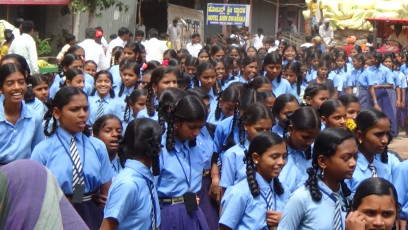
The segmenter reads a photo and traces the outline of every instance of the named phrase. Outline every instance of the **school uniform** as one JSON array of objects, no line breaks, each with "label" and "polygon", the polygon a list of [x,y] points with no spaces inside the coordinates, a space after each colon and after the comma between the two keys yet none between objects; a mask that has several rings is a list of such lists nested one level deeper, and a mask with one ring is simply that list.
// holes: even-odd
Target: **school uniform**
[{"label": "school uniform", "polygon": [[70,146],[71,138],[74,137],[75,142],[81,162],[83,175],[85,184],[83,202],[81,203],[73,203],[73,206],[91,229],[99,229],[103,216],[102,212],[90,198],[90,194],[96,191],[102,185],[110,181],[113,176],[112,169],[105,144],[99,139],[92,137],[88,137],[81,133],[76,133],[72,135],[63,129],[59,127],[54,135],[44,140],[35,147],[31,156],[31,159],[44,165],[52,172],[63,192],[68,197],[72,197],[73,193],[73,165],[70,150]]},{"label": "school uniform", "polygon": [[109,70],[110,74],[111,73],[113,81],[112,86],[116,91],[118,87],[119,89],[122,82],[122,78],[121,80],[119,65],[113,65]]},{"label": "school uniform", "polygon": [[273,132],[277,134],[282,138],[283,138],[284,131],[282,127],[278,124],[278,120],[276,118],[276,126],[275,124],[272,128],[272,132]]},{"label": "school uniform", "polygon": [[392,125],[391,123],[391,128],[393,131],[394,137],[398,136],[398,132],[397,117],[396,119],[397,113],[397,97],[396,88],[400,88],[400,84],[401,84],[399,75],[398,74],[398,70],[397,72],[391,71],[393,79],[394,85],[394,87],[392,88],[386,89],[391,102],[391,106],[393,114],[394,114],[393,117],[395,122]]},{"label": "school uniform", "polygon": [[90,94],[92,91],[94,87],[94,78],[90,75],[87,73],[83,72],[85,84],[85,86],[83,90],[87,95],[91,95]]},{"label": "school uniform", "polygon": [[115,90],[115,93],[116,97],[121,104],[125,106],[126,106],[126,102],[125,101],[126,97],[130,95],[133,91],[135,88],[135,86],[131,86],[130,88],[127,88],[125,85],[122,93],[122,95],[119,95],[120,90],[121,86],[120,84]]},{"label": "school uniform", "polygon": [[341,78],[338,74],[333,71],[330,71],[327,77],[327,79],[329,79],[333,81],[333,85],[336,90],[340,92],[341,91],[343,87],[342,83],[343,83]]},{"label": "school uniform", "polygon": [[[189,141],[181,142],[176,139],[174,150],[169,151],[165,148],[162,148],[162,152],[159,157],[160,161],[160,175],[156,177],[156,184],[161,210],[161,230],[174,229],[209,229],[204,215],[199,206],[195,211],[187,212],[183,197],[187,192],[196,193],[200,190],[201,186],[202,178],[204,156],[206,151],[201,143],[200,136],[196,137],[196,147],[189,147]],[[166,140],[164,136],[161,143],[165,146]]]},{"label": "school uniform", "polygon": [[297,82],[296,82],[291,85],[291,90],[290,94],[291,94],[296,97],[296,100],[297,98],[299,105],[302,101],[303,97],[306,86],[305,84],[301,84],[300,87],[300,94],[298,94],[297,87]]},{"label": "school uniform", "polygon": [[[34,100],[34,101],[26,103],[26,106],[41,117],[43,117],[45,113],[48,109],[44,103],[42,101],[35,97]],[[3,99],[0,100],[3,101],[4,99],[4,95],[1,94],[2,97],[3,95]]]},{"label": "school uniform", "polygon": [[216,119],[215,115],[216,107],[213,111],[212,109],[208,116],[207,121],[209,123],[215,125],[219,124],[218,123],[226,118],[223,113],[221,109],[219,119]]},{"label": "school uniform", "polygon": [[360,103],[361,109],[365,109],[372,108],[373,104],[372,97],[369,91],[369,87],[373,85],[373,76],[372,72],[369,71],[364,69],[355,69],[351,71],[351,72],[347,77],[347,87],[351,87],[352,89],[352,94],[358,97]]},{"label": "school uniform", "polygon": [[404,161],[399,164],[395,170],[392,178],[392,182],[395,187],[396,190],[398,195],[398,201],[400,205],[401,203],[402,208],[401,212],[400,217],[403,220],[408,220],[408,192],[407,194],[408,188],[408,161]]},{"label": "school uniform", "polygon": [[[405,108],[407,105],[406,100],[407,102],[407,94],[404,95],[406,95],[405,100],[405,105],[404,109],[397,108],[397,124],[404,128],[405,125],[405,119],[407,116],[407,111]],[[402,96],[402,91],[406,91],[404,92],[407,93],[407,79],[405,75],[400,71],[395,71],[395,74],[398,75],[399,79],[399,87],[401,91],[401,98]],[[402,98],[401,99],[402,101]]]},{"label": "school uniform", "polygon": [[[282,212],[290,195],[290,191],[284,185],[284,193],[278,196],[274,190],[273,180],[268,183],[262,176],[257,173],[254,174],[260,190],[260,195],[256,197],[252,196],[247,180],[242,180],[235,185],[228,188],[225,193],[221,202],[223,209],[219,223],[233,229],[268,229],[266,221],[266,213],[268,209],[275,211]],[[271,202],[268,203],[267,199],[269,190],[272,192],[272,197]]]},{"label": "school uniform", "polygon": [[[123,169],[123,168],[118,157],[116,156],[112,159],[111,164],[112,168],[114,177],[116,177]],[[113,179],[112,180],[113,182]]]},{"label": "school uniform", "polygon": [[96,91],[95,95],[91,96],[88,97],[89,107],[89,117],[87,122],[88,126],[89,124],[91,127],[98,118],[98,113],[99,109],[102,102],[102,111],[101,116],[104,115],[109,114],[114,115],[121,119],[123,118],[122,107],[116,98],[112,98],[109,94],[104,97],[103,99],[99,96],[97,92]]},{"label": "school uniform", "polygon": [[292,193],[297,189],[303,186],[304,182],[308,179],[307,169],[312,167],[312,159],[307,160],[304,152],[299,150],[292,149],[288,144],[287,147],[288,154],[285,166],[283,167],[279,177],[280,182],[284,184],[289,188]]},{"label": "school uniform", "polygon": [[21,102],[21,111],[20,116],[17,120],[15,124],[10,123],[6,118],[3,105],[0,106],[0,165],[4,165],[16,160],[21,159],[29,159],[35,146],[45,139],[42,126],[42,117],[37,114],[30,109],[26,106],[25,102]]},{"label": "school uniform", "polygon": [[[54,80],[49,90],[49,96],[52,100],[54,98],[56,93],[58,92],[61,87],[61,86],[63,83],[62,77],[58,74],[56,76],[55,74]],[[85,85],[83,89],[82,89],[85,93],[86,95],[90,95],[94,86],[94,82],[93,77],[88,74],[84,72],[81,73],[84,75],[84,83]]]},{"label": "school uniform", "polygon": [[338,70],[330,71],[336,74],[339,81],[339,83],[337,89],[339,93],[339,96],[346,94],[347,83],[347,79],[348,73],[349,72],[345,71],[345,67],[341,68],[343,69]]},{"label": "school uniform", "polygon": [[306,81],[309,82],[317,77],[317,71],[312,67],[309,68],[311,69],[307,72],[306,77]]},{"label": "school uniform", "polygon": [[233,118],[235,116],[230,116],[219,122],[215,130],[214,137],[214,152],[222,154],[222,153],[226,151],[227,150],[223,148],[227,143],[230,132],[233,132],[233,138],[235,143],[239,143],[239,129],[237,125],[238,121],[236,121],[235,127],[232,128]]},{"label": "school uniform", "polygon": [[[358,185],[365,179],[369,178],[373,176],[372,171],[369,166],[370,163],[359,150],[357,160],[357,164],[354,172],[352,178],[345,181],[348,186],[353,193],[356,191]],[[395,170],[400,163],[399,159],[393,154],[388,153],[388,162],[386,163],[381,162],[381,154],[375,154],[372,163],[375,167],[375,172],[376,170],[377,177],[381,177],[389,181],[392,181]]]},{"label": "school uniform", "polygon": [[158,113],[155,109],[154,112],[153,116],[150,116],[148,113],[147,108],[143,108],[145,109],[140,110],[137,115],[136,118],[149,118],[153,120],[158,121]]},{"label": "school uniform", "polygon": [[119,224],[117,229],[141,229],[152,230],[153,220],[156,228],[160,227],[161,216],[160,215],[160,208],[157,193],[153,186],[154,182],[154,178],[152,173],[149,168],[137,160],[127,159],[123,170],[115,179],[110,187],[107,201],[104,210],[104,218],[114,218]]},{"label": "school uniform", "polygon": [[[318,178],[318,186],[322,194],[322,197],[320,201],[314,201],[311,196],[309,188],[305,185],[294,192],[290,197],[283,212],[282,217],[278,226],[277,230],[289,230],[293,229],[304,230],[324,230],[333,229],[334,225],[335,211],[337,198],[333,194],[334,192],[324,183]],[[341,229],[345,230],[345,219],[348,212],[348,206],[351,201],[351,197],[344,197],[344,195],[340,185],[339,191],[336,193],[340,195]]]},{"label": "school uniform", "polygon": [[292,91],[292,88],[289,82],[285,79],[281,78],[280,81],[281,82],[278,82],[278,78],[275,78],[275,79],[271,81],[272,87],[272,91],[275,96],[276,97],[277,97],[283,94],[289,93],[289,95]]},{"label": "school uniform", "polygon": [[[318,83],[321,84],[325,85],[328,89],[329,93],[329,97],[330,97],[334,94],[337,89],[334,85],[333,80],[326,78],[324,83]],[[309,81],[309,84],[318,84],[317,79],[316,79]]]},{"label": "school uniform", "polygon": [[221,179],[219,185],[220,187],[227,188],[238,183],[241,180],[246,178],[246,165],[244,162],[245,154],[245,150],[249,149],[249,140],[245,139],[244,145],[238,144],[232,147],[225,152],[222,157],[222,170]]}]

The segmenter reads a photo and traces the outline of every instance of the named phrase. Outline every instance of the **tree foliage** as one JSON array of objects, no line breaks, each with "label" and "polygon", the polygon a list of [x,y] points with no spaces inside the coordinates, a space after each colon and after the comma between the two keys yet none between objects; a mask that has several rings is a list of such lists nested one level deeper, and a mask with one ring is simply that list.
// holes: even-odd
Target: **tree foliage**
[{"label": "tree foliage", "polygon": [[128,7],[126,4],[119,0],[71,0],[71,4],[70,4],[75,14],[82,12],[92,12],[90,13],[100,12],[113,6],[117,8],[118,8],[119,12],[125,10],[125,13],[128,9]]}]

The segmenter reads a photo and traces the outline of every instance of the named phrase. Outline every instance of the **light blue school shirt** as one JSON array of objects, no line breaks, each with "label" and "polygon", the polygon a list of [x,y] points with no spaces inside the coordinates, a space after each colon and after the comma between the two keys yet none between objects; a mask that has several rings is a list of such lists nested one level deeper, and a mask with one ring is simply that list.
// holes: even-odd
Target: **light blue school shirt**
[{"label": "light blue school shirt", "polygon": [[408,188],[408,161],[403,161],[405,162],[401,162],[395,170],[393,175],[392,182],[396,189],[398,196],[398,202],[401,204],[402,208],[400,216],[401,219],[406,220],[408,219],[408,192],[407,194]]},{"label": "light blue school shirt", "polygon": [[85,83],[84,91],[87,95],[91,95],[90,94],[92,91],[94,87],[94,78],[90,75],[87,73],[83,72]]},{"label": "light blue school shirt", "polygon": [[358,82],[358,86],[364,88],[368,89],[368,87],[373,85],[373,74],[372,72],[365,69],[355,69],[351,71],[351,72],[347,77],[347,87],[356,87],[357,85],[357,80]]},{"label": "light blue school shirt", "polygon": [[379,85],[383,85],[394,84],[392,72],[386,67],[381,64],[380,64],[378,68],[375,66],[370,66],[367,70],[372,72],[372,78],[373,84]]},{"label": "light blue school shirt", "polygon": [[394,89],[397,87],[401,88],[400,87],[401,83],[401,79],[399,75],[401,73],[398,71],[392,71],[394,84]]},{"label": "light blue school shirt", "polygon": [[343,69],[339,71],[331,71],[338,77],[333,77],[336,78],[339,80],[339,83],[337,88],[339,92],[341,91],[345,91],[347,87],[347,80],[348,72],[345,71],[343,67]]},{"label": "light blue school shirt", "polygon": [[135,86],[131,86],[130,88],[127,88],[125,85],[124,88],[123,92],[121,96],[119,96],[120,89],[120,85],[116,88],[115,89],[115,98],[117,98],[120,103],[126,105],[126,104],[125,100],[127,96],[128,96],[132,93],[135,88]]},{"label": "light blue school shirt", "polygon": [[254,198],[251,193],[247,180],[242,180],[237,184],[228,188],[223,196],[221,204],[223,208],[219,223],[232,229],[243,230],[268,229],[266,221],[267,203],[263,197],[266,197],[269,190],[272,189],[272,200],[273,202],[272,207],[273,211],[282,212],[290,195],[289,190],[283,185],[284,189],[284,193],[280,195],[277,195],[274,190],[273,184],[273,180],[268,183],[263,177],[256,173],[256,180],[258,183],[261,193],[260,195]]},{"label": "light blue school shirt", "polygon": [[249,148],[249,141],[250,140],[246,139],[244,145],[237,144],[229,149],[223,154],[222,159],[222,168],[221,179],[218,186],[222,187],[227,188],[238,183],[241,180],[246,178],[246,165],[244,162],[245,152],[243,152]]},{"label": "light blue school shirt", "polygon": [[24,102],[21,102],[21,111],[20,116],[17,121],[14,125],[6,120],[3,103],[0,106],[0,164],[7,164],[13,161],[20,159],[29,159],[35,146],[45,139],[42,126],[42,117],[28,108]]},{"label": "light blue school shirt", "polygon": [[[174,150],[167,151],[166,147],[162,147],[162,152],[159,157],[160,161],[160,175],[156,177],[158,197],[178,197],[182,196],[187,192],[192,192],[197,193],[201,187],[203,166],[205,150],[199,135],[196,139],[196,147],[189,147],[189,140],[182,143],[176,139]],[[166,141],[165,134],[162,139],[162,144],[165,146]]]},{"label": "light blue school shirt", "polygon": [[209,123],[216,125],[221,121],[225,119],[225,117],[221,109],[220,114],[220,116],[218,120],[216,119],[215,115],[215,111],[216,109],[213,110],[212,109],[208,116],[207,121]]},{"label": "light blue school shirt", "polygon": [[407,84],[407,77],[400,71],[398,71],[398,75],[400,80],[400,88],[404,89],[408,87]]},{"label": "light blue school shirt", "polygon": [[213,139],[209,132],[206,125],[201,130],[199,134],[200,138],[197,139],[199,145],[202,145],[205,151],[203,157],[203,168],[204,170],[208,170],[211,169],[211,163],[213,152],[214,154],[213,147]]},{"label": "light blue school shirt", "polygon": [[[369,167],[368,168],[369,162],[359,150],[358,154],[357,163],[355,170],[351,179],[344,180],[352,192],[353,193],[355,192],[359,184],[364,180],[368,178],[372,177],[372,173]],[[397,157],[393,154],[388,153],[388,162],[386,163],[381,162],[381,155],[376,153],[373,159],[373,163],[376,169],[377,176],[385,179],[392,182],[393,175],[395,170],[400,163]]]},{"label": "light blue school shirt", "polygon": [[340,91],[342,91],[342,86],[343,88],[342,81],[342,80],[340,76],[333,71],[330,71],[330,72],[327,77],[327,79],[329,79],[333,81],[334,88],[338,90],[340,87]]},{"label": "light blue school shirt", "polygon": [[148,113],[147,108],[143,108],[145,109],[140,110],[137,115],[136,118],[149,118],[153,120],[158,121],[158,113],[155,109],[154,112],[153,116],[150,116]]},{"label": "light blue school shirt", "polygon": [[49,92],[49,96],[50,98],[54,98],[54,97],[56,93],[59,89],[60,88],[60,84],[62,81],[61,75],[57,74],[54,76],[54,80],[50,87]]},{"label": "light blue school shirt", "polygon": [[[230,132],[232,128],[233,118],[233,116],[230,116],[219,122],[216,127],[214,135],[214,152],[221,153],[226,151],[223,151],[223,146],[226,145],[228,138]],[[232,131],[234,140],[235,143],[239,143],[239,129],[237,125],[238,121],[237,121]]]},{"label": "light blue school shirt", "polygon": [[238,76],[235,76],[231,74],[229,74],[229,76],[227,80],[225,81],[223,86],[221,86],[221,90],[224,91],[231,83],[239,81],[238,80]]},{"label": "light blue school shirt", "polygon": [[[148,182],[153,183],[153,175],[150,170],[142,163],[136,160],[127,159],[123,170],[115,179],[110,187],[107,202],[104,211],[104,218],[113,218],[117,220],[119,224],[117,229],[152,229],[152,220],[151,215],[152,205],[151,194]],[[156,227],[159,227],[161,219],[158,198],[156,190],[154,190],[154,206],[156,223]]]},{"label": "light blue school shirt", "polygon": [[296,82],[291,85],[291,90],[290,94],[291,94],[297,98],[299,105],[302,101],[302,98],[301,98],[304,94],[304,93],[306,86],[303,84],[300,85],[300,94],[297,93],[297,82]]},{"label": "light blue school shirt", "polygon": [[[278,226],[278,230],[292,230],[296,229],[301,230],[332,230],[334,225],[335,201],[330,197],[333,192],[330,188],[319,179],[318,180],[318,185],[322,194],[322,197],[320,201],[315,201],[311,198],[309,187],[304,186],[295,191],[290,197],[286,205]],[[344,197],[343,193],[341,190],[341,186],[339,185],[341,211],[342,227],[343,230],[345,229],[345,219],[348,212],[346,208],[350,202],[350,197]]]},{"label": "light blue school shirt", "polygon": [[111,164],[114,176],[115,178],[123,169],[123,168],[118,157],[116,155],[113,160],[112,159]]},{"label": "light blue school shirt", "polygon": [[120,86],[122,82],[122,78],[121,80],[119,65],[113,65],[109,70],[109,71],[111,74],[113,79],[113,83],[112,85],[115,90],[120,87]]},{"label": "light blue school shirt", "polygon": [[272,86],[272,92],[274,93],[275,97],[277,97],[283,94],[289,93],[289,95],[292,91],[292,88],[290,84],[286,79],[282,78],[281,79],[281,80],[278,84],[277,78],[276,78],[271,82]]},{"label": "light blue school shirt", "polygon": [[277,134],[282,138],[283,138],[283,135],[284,131],[282,127],[278,124],[278,120],[276,118],[276,126],[275,124],[272,128],[272,132],[276,133]]},{"label": "light blue school shirt", "polygon": [[111,114],[116,116],[120,119],[123,119],[122,105],[121,105],[116,97],[112,99],[108,93],[102,100],[99,96],[97,92],[96,91],[95,95],[91,96],[88,97],[89,107],[89,117],[87,123],[87,124],[92,126],[96,120],[97,118],[97,114],[99,106],[101,102],[99,101],[102,101],[103,105],[103,111],[102,115]]},{"label": "light blue school shirt", "polygon": [[311,66],[310,71],[307,72],[306,77],[306,81],[308,82],[315,79],[317,77],[317,73],[315,69],[312,67]]},{"label": "light blue school shirt", "polygon": [[279,180],[284,184],[289,187],[290,191],[293,192],[297,189],[303,186],[305,181],[308,179],[307,169],[312,167],[312,160],[307,160],[304,152],[299,150],[293,150],[288,144],[287,146],[288,156],[285,165],[282,170],[279,176]]},{"label": "light blue school shirt", "polygon": [[[71,139],[72,135],[63,129],[62,128],[58,128],[55,134],[39,143],[35,148],[31,156],[31,159],[40,163],[47,167],[53,174],[64,193],[69,195],[73,193],[72,189],[73,179],[73,169],[72,162],[69,151]],[[75,141],[82,165],[85,182],[85,193],[89,193],[95,191],[102,185],[110,181],[113,176],[112,167],[105,144],[99,139],[92,137],[88,137],[81,133],[76,133],[74,136]]]},{"label": "light blue school shirt", "polygon": [[403,63],[400,67],[400,70],[404,75],[408,75],[408,65],[404,63],[404,65]]},{"label": "light blue school shirt", "polygon": [[[49,97],[53,99],[54,98],[56,93],[59,91],[61,83],[62,85],[63,83],[62,77],[58,74],[56,74],[54,78],[54,80],[49,90]],[[86,94],[86,95],[90,95],[94,86],[94,81],[93,77],[88,74],[84,72],[83,71],[84,78],[84,82],[85,86],[83,90]]]}]

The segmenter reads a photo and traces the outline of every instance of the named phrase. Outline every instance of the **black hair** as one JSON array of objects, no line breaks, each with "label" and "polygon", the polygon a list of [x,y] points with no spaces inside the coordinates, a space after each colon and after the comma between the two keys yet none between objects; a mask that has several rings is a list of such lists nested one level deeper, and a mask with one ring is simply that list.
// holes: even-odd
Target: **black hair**
[{"label": "black hair", "polygon": [[262,76],[257,76],[252,79],[252,80],[249,84],[249,86],[255,90],[257,90],[263,86],[264,84],[268,84],[271,85],[271,83],[266,77]]},{"label": "black hair", "polygon": [[344,106],[341,102],[341,101],[334,99],[328,99],[323,102],[318,111],[319,111],[320,115],[326,118],[326,119],[331,115],[340,107]]},{"label": "black hair", "polygon": [[328,77],[331,70],[331,61],[322,58],[319,62],[318,64],[318,68],[325,67],[328,69],[328,74],[327,72],[326,78]]},{"label": "black hair", "polygon": [[85,33],[85,38],[88,39],[94,39],[96,35],[96,29],[94,28],[86,28]]},{"label": "black hair", "polygon": [[381,53],[377,52],[376,51],[373,55],[373,56],[377,62],[376,67],[377,68],[379,68],[380,65],[383,61],[383,57]]},{"label": "black hair", "polygon": [[147,71],[156,69],[156,68],[161,66],[161,63],[155,60],[152,60],[146,63],[146,67],[143,71],[144,74]]},{"label": "black hair", "polygon": [[63,87],[64,87],[68,84],[65,83],[69,80],[71,83],[73,79],[78,75],[83,75],[83,72],[80,70],[76,68],[70,68],[65,71],[64,76],[66,79],[61,83],[60,84],[60,88]]},{"label": "black hair", "polygon": [[[357,129],[355,130],[359,130],[362,134],[362,135],[366,135],[366,132],[375,126],[379,119],[385,118],[386,119],[391,123],[391,122],[384,112],[378,110],[373,108],[369,108],[371,109],[366,109],[362,111],[357,115],[356,120]],[[388,142],[384,150],[381,154],[381,162],[386,163],[388,162],[388,144],[392,141],[393,137],[390,131],[387,133],[388,141]]]},{"label": "black hair", "polygon": [[171,58],[176,59],[177,59],[177,52],[173,49],[168,49],[164,51],[163,56],[168,55],[166,54],[170,55]]},{"label": "black hair", "polygon": [[[315,143],[313,151],[312,167],[306,170],[309,175],[309,177],[305,183],[305,184],[309,189],[311,196],[314,201],[320,201],[322,197],[322,193],[319,188],[318,183],[318,174],[321,170],[318,164],[318,157],[322,155],[326,158],[329,158],[336,154],[336,150],[338,145],[342,144],[345,140],[350,139],[354,139],[354,135],[350,131],[340,128],[327,128],[318,134],[317,138],[315,139]],[[344,198],[351,195],[351,192],[343,180],[341,183],[341,189],[343,193]]]},{"label": "black hair", "polygon": [[112,49],[112,56],[110,62],[110,66],[112,66],[116,64],[116,63],[120,61],[119,60],[122,55],[124,48],[120,46],[117,46]]},{"label": "black hair", "polygon": [[141,118],[131,121],[127,127],[124,135],[119,145],[118,152],[118,156],[123,167],[127,159],[136,159],[146,157],[152,158],[152,169],[153,175],[160,175],[159,156],[161,149],[161,142],[162,134],[161,129],[157,121],[147,118]]},{"label": "black hair", "polygon": [[[123,66],[123,70],[125,69],[129,69],[133,70],[133,71],[136,75],[138,79],[135,85],[134,84],[134,88],[137,88],[140,84],[140,77],[141,73],[140,70],[142,66],[142,65],[137,62],[133,61],[129,61]],[[126,86],[125,86],[123,82],[122,82],[120,86],[119,93],[118,92],[118,97],[120,97],[122,96]]]},{"label": "black hair", "polygon": [[67,69],[68,69],[71,64],[75,61],[77,60],[81,60],[82,61],[81,57],[73,53],[66,53],[61,61],[61,63],[57,66],[59,67],[58,71],[60,76],[63,77],[65,74],[64,68]]},{"label": "black hair", "polygon": [[[179,88],[187,90],[191,88],[191,80],[192,80],[190,76],[186,73],[184,72],[180,72],[180,74],[177,78],[177,83]],[[207,93],[208,95],[208,92]]]},{"label": "black hair", "polygon": [[137,30],[135,33],[135,37],[139,36],[144,37],[145,33],[141,30]]},{"label": "black hair", "polygon": [[297,79],[296,84],[297,90],[296,92],[299,97],[301,93],[301,87],[303,83],[303,79],[301,71],[302,63],[303,62],[296,61],[298,62],[293,62],[286,64],[283,68],[283,72],[290,70],[297,74]]},{"label": "black hair", "polygon": [[121,37],[124,35],[129,34],[130,33],[129,29],[125,27],[120,27],[122,28],[119,28],[118,32],[118,36]]},{"label": "black hair", "polygon": [[131,49],[137,56],[136,60],[135,61],[139,63],[139,64],[143,62],[142,58],[140,54],[142,52],[140,46],[141,45],[136,42],[128,42],[130,43],[125,43],[127,44],[123,47],[126,48]]},{"label": "black hair", "polygon": [[320,90],[321,91],[328,91],[328,89],[326,85],[317,83],[312,83],[307,86],[304,93],[304,99],[306,99],[308,97],[312,98],[318,94]]},{"label": "black hair", "polygon": [[284,110],[285,105],[290,102],[298,102],[297,98],[294,95],[290,94],[283,94],[279,96],[278,96],[275,101],[274,105],[272,109],[273,116],[278,117],[283,108]]},{"label": "black hair", "polygon": [[[253,161],[252,157],[253,153],[258,153],[256,154],[261,155],[266,152],[266,150],[275,145],[280,144],[284,142],[282,138],[276,134],[272,132],[268,132],[264,131],[257,134],[251,142],[248,150],[245,150],[245,155],[244,160],[246,163],[246,172],[248,184],[252,195],[254,198],[260,195],[261,193],[258,182],[256,181],[256,177],[255,175],[256,171],[256,167]],[[277,195],[282,195],[284,192],[284,188],[280,182],[278,177],[273,178],[273,188]]]},{"label": "black hair", "polygon": [[287,46],[286,44],[282,51],[282,56],[283,60],[287,60],[286,59],[284,56],[285,51],[289,48],[295,49],[294,50],[296,54],[294,59],[298,58],[297,57],[297,55],[298,51],[297,53],[296,45],[291,44],[287,44]]},{"label": "black hair", "polygon": [[197,37],[201,37],[200,36],[198,33],[194,33],[191,35],[191,39],[192,37],[193,39]]},{"label": "black hair", "polygon": [[214,45],[211,47],[210,54],[211,58],[214,59],[214,55],[221,50],[224,51],[222,47],[218,45]]},{"label": "black hair", "polygon": [[[58,108],[61,112],[63,108],[63,107],[67,105],[71,100],[72,97],[76,95],[83,95],[87,98],[88,98],[85,92],[79,88],[75,87],[68,86],[62,88],[55,94],[54,98],[50,104],[46,104],[48,108],[48,110],[44,115],[45,124],[44,125],[44,134],[48,137],[52,135],[56,132],[57,128],[57,123],[58,123],[53,113],[53,108]],[[84,130],[83,132],[86,136],[90,136],[90,132],[87,126]],[[53,119],[53,121],[51,131],[49,131],[49,124],[52,119]]]},{"label": "black hair", "polygon": [[70,46],[70,47],[65,54],[65,55],[70,54],[75,54],[76,51],[80,49],[84,50],[81,46],[77,45],[74,45]]},{"label": "black hair", "polygon": [[[208,112],[207,108],[203,101],[197,97],[190,95],[186,95],[188,96],[183,97],[176,103],[170,106],[170,112],[166,120],[168,125],[166,135],[166,148],[169,152],[174,149],[175,141],[175,120],[177,119],[178,122],[186,122],[203,121],[205,122],[207,118]],[[195,146],[197,140],[193,140],[188,143],[191,147]]]},{"label": "black hair", "polygon": [[123,121],[128,122],[130,119],[130,106],[128,105],[134,105],[137,101],[140,96],[147,96],[147,94],[146,90],[142,89],[134,89],[130,95],[125,98],[126,106],[125,108]]},{"label": "black hair", "polygon": [[31,77],[31,83],[33,88],[43,83],[47,84],[49,88],[50,86],[50,82],[46,75],[42,74],[33,74]]},{"label": "black hair", "polygon": [[217,106],[215,112],[215,119],[218,120],[220,119],[221,113],[222,111],[220,107],[220,100],[222,100],[222,102],[233,102],[235,105],[234,112],[237,108],[238,101],[240,94],[240,92],[238,88],[233,85],[229,85],[224,91],[220,92],[220,93],[217,100]]},{"label": "black hair", "polygon": [[31,30],[34,29],[34,22],[30,20],[24,20],[22,23],[22,33],[30,33]]},{"label": "black hair", "polygon": [[97,119],[96,119],[92,127],[93,136],[98,137],[101,130],[105,125],[106,121],[113,119],[116,119],[120,124],[123,128],[121,120],[116,116],[112,114],[106,114],[101,116]]},{"label": "black hair", "polygon": [[361,70],[363,71],[365,70],[364,65],[365,65],[365,61],[364,54],[360,53],[355,55],[351,58],[353,59],[357,59],[356,60],[361,62],[362,64]]},{"label": "black hair", "polygon": [[[272,52],[267,54],[264,59],[263,62],[263,70],[267,64],[268,65],[273,64],[282,66],[282,59],[278,52],[274,51]],[[282,72],[277,77],[277,82],[280,83],[281,79]]]},{"label": "black hair", "polygon": [[159,104],[157,109],[158,113],[158,120],[163,130],[163,132],[165,131],[165,127],[164,123],[169,119],[170,119],[169,114],[170,116],[169,110],[170,112],[173,106],[183,97],[187,95],[187,92],[179,88],[169,88],[165,90],[164,90],[160,96],[159,100]]},{"label": "black hair", "polygon": [[[94,79],[94,83],[96,86],[96,82],[98,78],[102,75],[107,75],[111,82],[111,87],[109,91],[110,97],[113,98],[115,97],[115,93],[112,86],[113,84],[113,78],[110,72],[106,70],[103,70],[99,71],[95,74]],[[97,90],[96,91],[96,87],[95,86],[90,95],[93,96],[94,96]]]},{"label": "black hair", "polygon": [[358,97],[357,97],[353,95],[345,94],[341,96],[337,99],[347,108],[348,107],[350,103],[358,103],[360,104]]},{"label": "black hair", "polygon": [[98,66],[96,62],[92,60],[88,60],[84,62],[83,67],[86,67],[84,66],[90,63],[94,65],[95,65],[96,69],[97,67]]},{"label": "black hair", "polygon": [[[197,87],[199,86],[198,83],[199,82],[198,79],[203,73],[205,71],[209,69],[213,69],[215,73],[215,66],[214,66],[210,63],[205,62],[201,62],[197,67],[196,72],[197,81],[193,84]],[[217,82],[215,82],[212,87],[213,93],[216,96],[218,96],[218,92],[219,93],[217,89]]]},{"label": "black hair", "polygon": [[150,38],[157,38],[158,37],[158,33],[157,29],[153,28],[152,28],[148,30],[147,34],[150,35]]},{"label": "black hair", "polygon": [[0,87],[3,88],[3,85],[9,75],[14,73],[19,72],[24,76],[25,76],[25,72],[23,68],[20,64],[11,63],[7,63],[0,66]]},{"label": "black hair", "polygon": [[13,32],[12,34],[12,30],[8,29],[5,29],[4,32],[4,38],[5,38],[7,43],[11,42],[14,38],[15,38]]}]

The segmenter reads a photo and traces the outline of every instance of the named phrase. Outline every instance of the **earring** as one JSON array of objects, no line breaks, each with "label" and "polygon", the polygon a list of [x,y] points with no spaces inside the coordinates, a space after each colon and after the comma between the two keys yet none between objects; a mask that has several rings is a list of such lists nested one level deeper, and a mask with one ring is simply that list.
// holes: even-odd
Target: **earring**
[{"label": "earring", "polygon": [[255,164],[258,164],[258,161],[254,161]]},{"label": "earring", "polygon": [[362,140],[359,140],[359,144],[362,144]]},{"label": "earring", "polygon": [[324,169],[322,169],[321,176],[322,181],[324,178]]}]

